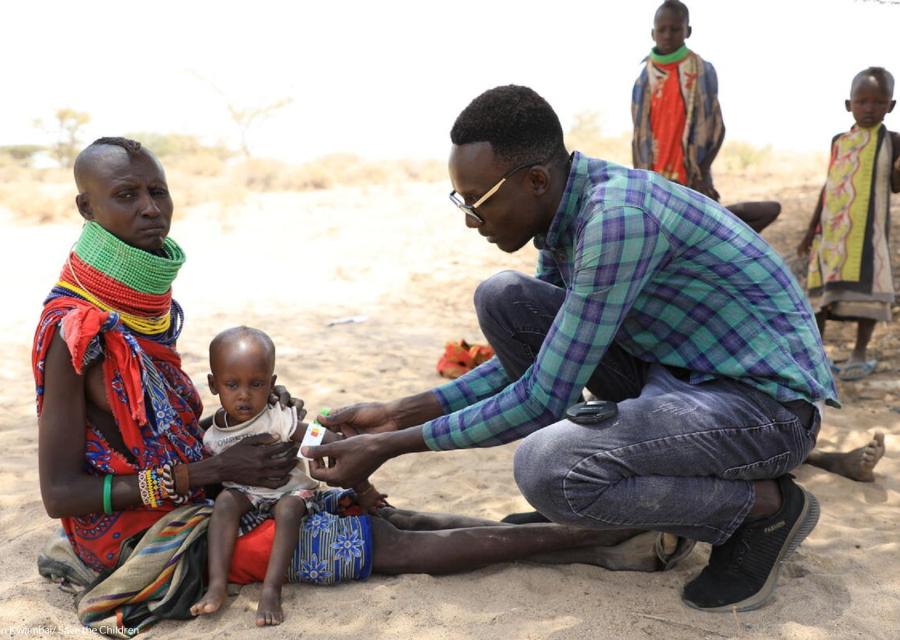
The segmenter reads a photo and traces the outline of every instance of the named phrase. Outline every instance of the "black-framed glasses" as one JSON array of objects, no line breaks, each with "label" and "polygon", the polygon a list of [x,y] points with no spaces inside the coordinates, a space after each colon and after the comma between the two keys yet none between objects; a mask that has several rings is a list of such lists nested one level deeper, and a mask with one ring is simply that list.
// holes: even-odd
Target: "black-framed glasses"
[{"label": "black-framed glasses", "polygon": [[483,225],[485,221],[476,211],[477,207],[482,205],[499,190],[507,179],[517,172],[525,168],[546,164],[546,162],[529,162],[518,166],[505,173],[495,184],[472,204],[466,204],[463,198],[454,190],[450,192],[449,197],[450,201],[466,214],[466,217],[474,222],[475,226],[479,226]]}]

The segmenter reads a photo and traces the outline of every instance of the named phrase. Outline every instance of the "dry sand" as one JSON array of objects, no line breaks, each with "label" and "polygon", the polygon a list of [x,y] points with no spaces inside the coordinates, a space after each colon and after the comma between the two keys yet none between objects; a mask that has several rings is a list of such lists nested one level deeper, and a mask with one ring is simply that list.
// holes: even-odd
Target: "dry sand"
[{"label": "dry sand", "polygon": [[[888,452],[871,484],[859,484],[803,465],[796,475],[823,503],[820,525],[785,566],[774,599],[761,610],[739,615],[705,614],[686,608],[679,600],[680,586],[703,567],[709,548],[702,544],[675,570],[666,574],[612,573],[587,565],[551,566],[508,564],[460,575],[381,577],[329,588],[289,584],[284,592],[287,621],[279,628],[258,630],[253,624],[260,586],[247,586],[214,617],[190,622],[163,622],[143,637],[338,638],[670,638],[827,639],[900,637],[900,557],[898,551],[900,444],[900,346],[895,325],[877,328],[872,348],[881,361],[877,373],[866,380],[841,386],[845,409],[828,412],[819,442],[823,448],[861,446],[875,427],[887,432]],[[177,212],[172,234],[190,257],[174,289],[188,316],[180,347],[188,373],[203,387],[207,341],[221,328],[244,322],[267,330],[278,344],[278,377],[313,410],[365,400],[389,399],[428,388],[440,382],[433,369],[447,339],[480,340],[470,296],[478,282],[502,268],[532,271],[534,249],[504,255],[467,228],[446,201],[446,183],[251,196],[242,206],[224,210],[214,205]],[[72,597],[38,576],[35,561],[38,551],[57,526],[43,511],[38,487],[37,434],[29,360],[31,337],[43,294],[49,289],[80,226],[73,210],[71,223],[33,227],[17,225],[10,214],[0,220],[7,251],[0,259],[12,297],[0,319],[0,388],[4,410],[0,430],[0,448],[8,457],[0,472],[0,634],[40,636],[79,635]],[[398,507],[449,511],[496,519],[527,507],[511,477],[512,445],[484,450],[408,456],[389,462],[374,478]],[[811,184],[764,193],[765,182],[736,179],[719,184],[725,199],[774,196],[785,201],[784,215],[764,235],[785,253],[796,244],[817,192]],[[834,357],[846,356],[852,342],[852,327],[830,326],[829,349]],[[363,323],[327,326],[330,320],[366,315]]]}]

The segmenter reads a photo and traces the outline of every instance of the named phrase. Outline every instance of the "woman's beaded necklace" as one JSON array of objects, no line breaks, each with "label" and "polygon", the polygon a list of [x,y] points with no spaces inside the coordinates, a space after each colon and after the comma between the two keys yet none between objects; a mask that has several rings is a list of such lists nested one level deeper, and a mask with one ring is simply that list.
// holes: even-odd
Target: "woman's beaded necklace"
[{"label": "woman's beaded necklace", "polygon": [[69,256],[56,287],[62,295],[73,294],[86,300],[103,310],[117,313],[124,324],[135,332],[152,337],[171,333],[173,317],[177,322],[181,317],[180,307],[171,299],[171,285],[185,259],[183,251],[173,239],[166,238],[159,256],[125,244],[94,221],[85,224],[82,234]]}]

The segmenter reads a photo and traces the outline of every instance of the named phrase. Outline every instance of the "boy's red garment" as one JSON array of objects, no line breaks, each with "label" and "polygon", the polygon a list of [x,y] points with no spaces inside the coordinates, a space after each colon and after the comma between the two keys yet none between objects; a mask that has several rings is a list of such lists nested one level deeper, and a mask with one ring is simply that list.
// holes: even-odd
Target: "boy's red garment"
[{"label": "boy's red garment", "polygon": [[683,142],[687,116],[678,73],[679,61],[667,64],[656,63],[657,69],[661,72],[659,80],[651,97],[650,120],[655,152],[652,169],[672,181],[687,185],[687,175]]}]

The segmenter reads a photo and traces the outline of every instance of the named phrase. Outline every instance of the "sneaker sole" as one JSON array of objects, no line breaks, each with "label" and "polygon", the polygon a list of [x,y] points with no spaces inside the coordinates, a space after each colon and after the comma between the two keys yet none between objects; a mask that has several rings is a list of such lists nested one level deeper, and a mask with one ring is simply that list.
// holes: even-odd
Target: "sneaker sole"
[{"label": "sneaker sole", "polygon": [[692,608],[703,611],[712,612],[744,612],[757,609],[764,605],[774,592],[780,573],[782,562],[794,552],[815,527],[818,521],[820,513],[819,503],[813,494],[800,487],[805,497],[804,508],[787,537],[776,561],[765,583],[759,591],[741,601],[724,606],[707,608],[699,607],[683,598],[683,602]]}]

